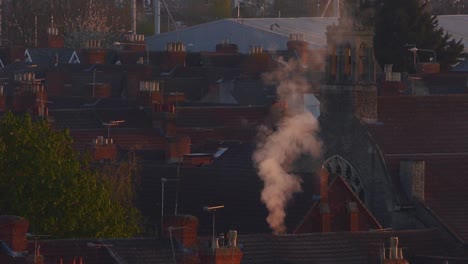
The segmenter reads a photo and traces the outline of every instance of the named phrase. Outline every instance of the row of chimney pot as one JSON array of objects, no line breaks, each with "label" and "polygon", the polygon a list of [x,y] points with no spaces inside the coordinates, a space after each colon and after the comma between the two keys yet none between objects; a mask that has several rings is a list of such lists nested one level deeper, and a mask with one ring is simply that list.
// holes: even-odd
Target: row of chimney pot
[{"label": "row of chimney pot", "polygon": [[58,28],[54,27],[48,27],[47,31],[48,35],[58,36]]},{"label": "row of chimney pot", "polygon": [[261,54],[263,51],[263,47],[261,46],[254,45],[256,46],[252,46],[250,49],[250,54]]},{"label": "row of chimney pot", "polygon": [[226,247],[233,248],[237,247],[237,230],[229,230],[229,233],[225,235],[224,233],[220,233],[217,239],[217,245],[215,245],[215,248],[222,247]]},{"label": "row of chimney pot", "polygon": [[160,87],[159,82],[155,81],[140,81],[140,91],[148,91],[150,92],[159,91]]},{"label": "row of chimney pot", "polygon": [[399,248],[398,245],[398,237],[390,237],[390,247],[387,248],[383,248],[383,250],[382,255],[383,259],[397,260],[404,260],[402,248]]},{"label": "row of chimney pot", "polygon": [[26,72],[24,73],[16,73],[14,76],[14,80],[17,81],[31,81],[35,80],[35,73],[31,72]]},{"label": "row of chimney pot", "polygon": [[96,145],[109,145],[113,144],[113,139],[108,139],[106,138],[105,140],[103,136],[98,136],[97,138],[93,139],[93,144]]},{"label": "row of chimney pot", "polygon": [[44,86],[41,84],[33,84],[31,85],[25,85],[20,88],[21,91],[37,93],[42,92],[44,92]]},{"label": "row of chimney pot", "polygon": [[85,45],[86,48],[101,48],[101,40],[88,40]]},{"label": "row of chimney pot", "polygon": [[292,41],[304,41],[305,37],[304,34],[300,33],[301,34],[291,34],[289,35],[289,39]]},{"label": "row of chimney pot", "polygon": [[125,35],[125,37],[126,41],[131,42],[141,43],[144,42],[145,38],[146,37],[142,34],[129,34]]},{"label": "row of chimney pot", "polygon": [[169,52],[185,52],[185,45],[181,42],[171,42],[166,44],[166,50]]}]

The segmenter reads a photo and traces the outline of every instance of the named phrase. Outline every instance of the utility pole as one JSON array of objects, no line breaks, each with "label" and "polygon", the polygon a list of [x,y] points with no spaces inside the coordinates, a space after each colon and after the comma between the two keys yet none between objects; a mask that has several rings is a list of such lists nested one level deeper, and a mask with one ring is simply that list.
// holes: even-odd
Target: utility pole
[{"label": "utility pole", "polygon": [[161,0],[153,0],[154,2],[154,23],[155,29],[154,33],[155,35],[159,35],[160,33],[160,27],[161,9]]},{"label": "utility pole", "polygon": [[131,14],[132,22],[132,26],[131,31],[132,29],[132,34],[136,34],[137,33],[136,30],[137,30],[136,25],[136,0],[131,0]]},{"label": "utility pole", "polygon": [[[2,0],[0,0],[0,41],[3,38],[2,33],[2,21],[3,15],[2,17],[3,13],[3,8],[2,4],[3,6]],[[1,42],[0,44],[1,46]]]}]

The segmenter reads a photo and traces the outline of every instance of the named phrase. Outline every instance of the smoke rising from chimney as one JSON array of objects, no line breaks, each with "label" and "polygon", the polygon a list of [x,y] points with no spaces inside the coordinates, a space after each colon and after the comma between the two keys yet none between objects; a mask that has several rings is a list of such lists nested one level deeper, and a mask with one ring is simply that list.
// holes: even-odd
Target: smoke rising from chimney
[{"label": "smoke rising from chimney", "polygon": [[284,222],[286,215],[286,206],[296,192],[302,192],[301,183],[301,178],[291,172],[294,161],[301,155],[310,155],[317,158],[320,154],[321,144],[316,135],[319,128],[317,119],[303,106],[303,93],[307,91],[309,87],[306,81],[300,74],[303,69],[297,62],[290,62],[280,70],[265,76],[266,81],[275,81],[279,82],[277,93],[279,100],[287,104],[284,114],[273,128],[265,126],[260,126],[258,132],[259,141],[253,156],[253,160],[259,175],[265,184],[261,194],[261,199],[269,211],[267,221],[274,233],[280,234],[286,231]]}]

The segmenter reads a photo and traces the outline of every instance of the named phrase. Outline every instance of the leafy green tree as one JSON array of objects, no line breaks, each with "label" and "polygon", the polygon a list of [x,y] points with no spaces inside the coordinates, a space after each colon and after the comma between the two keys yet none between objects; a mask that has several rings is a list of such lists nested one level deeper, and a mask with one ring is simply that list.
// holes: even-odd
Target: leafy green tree
[{"label": "leafy green tree", "polygon": [[50,128],[46,121],[33,121],[30,116],[19,117],[7,112],[0,121],[0,190],[0,210],[2,214],[10,214],[22,216],[29,220],[32,232],[51,235],[58,237],[131,237],[140,231],[139,221],[140,217],[138,211],[128,204],[123,204],[120,199],[115,199],[115,194],[107,180],[91,169],[87,162],[83,161],[71,146],[72,139],[67,131],[55,131]]},{"label": "leafy green tree", "polygon": [[437,55],[437,60],[441,65],[442,68],[446,68],[455,63],[462,52],[464,47],[460,40],[456,41],[451,36],[438,26],[438,22],[437,18],[429,13],[426,8],[426,3],[422,3],[417,0],[381,0],[375,18],[375,37],[374,42],[376,58],[381,65],[388,64],[393,64],[395,70],[406,71],[414,69],[413,59],[413,54],[408,49],[414,46],[420,49],[434,50]]}]

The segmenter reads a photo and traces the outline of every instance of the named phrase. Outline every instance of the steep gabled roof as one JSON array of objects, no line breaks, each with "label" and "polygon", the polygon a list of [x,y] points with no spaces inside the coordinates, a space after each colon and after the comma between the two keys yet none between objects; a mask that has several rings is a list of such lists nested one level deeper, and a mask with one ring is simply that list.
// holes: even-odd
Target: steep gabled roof
[{"label": "steep gabled roof", "polygon": [[[331,227],[331,232],[350,231],[349,220],[349,216],[346,211],[346,207],[349,202],[355,202],[357,206],[359,218],[359,222],[358,227],[360,231],[367,231],[373,229],[379,229],[383,228],[372,214],[361,201],[348,184],[340,175],[334,175],[334,178],[328,186],[328,204],[330,208],[332,216]],[[317,232],[321,232],[320,227],[321,223],[320,216],[320,201],[312,206],[307,213],[300,224],[296,228],[295,233]]]}]

